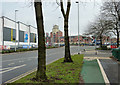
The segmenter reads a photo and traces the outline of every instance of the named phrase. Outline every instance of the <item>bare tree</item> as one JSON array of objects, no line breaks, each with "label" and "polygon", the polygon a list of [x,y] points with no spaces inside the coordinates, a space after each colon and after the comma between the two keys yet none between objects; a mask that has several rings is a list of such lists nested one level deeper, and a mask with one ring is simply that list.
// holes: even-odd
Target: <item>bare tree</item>
[{"label": "bare tree", "polygon": [[63,6],[63,0],[60,0],[60,5],[62,14],[64,18],[64,32],[65,46],[65,53],[64,62],[73,62],[71,58],[70,49],[69,41],[68,28],[68,21],[69,23],[68,19],[69,21],[69,16],[71,4],[71,1],[69,0],[67,2],[67,9],[66,14]]},{"label": "bare tree", "polygon": [[43,17],[42,8],[42,4],[41,0],[39,1],[41,2],[36,2],[39,0],[34,0],[34,4],[36,16],[37,27],[38,35],[38,64],[36,76],[36,80],[46,80],[47,79],[46,74],[46,54],[45,39],[44,28]]},{"label": "bare tree", "polygon": [[102,42],[103,36],[113,31],[111,31],[113,27],[114,26],[112,21],[110,20],[106,20],[104,16],[102,16],[102,13],[97,20],[89,26],[89,28],[85,34],[87,35],[91,35],[95,36],[100,39],[100,46],[102,49]]},{"label": "bare tree", "polygon": [[115,0],[110,0],[110,2],[104,2],[103,6],[102,7],[102,11],[106,16],[108,19],[112,20],[114,24],[114,28],[112,29],[116,30],[117,38],[117,47],[119,47],[119,32],[120,26],[119,28],[120,18],[120,2],[115,2]]}]

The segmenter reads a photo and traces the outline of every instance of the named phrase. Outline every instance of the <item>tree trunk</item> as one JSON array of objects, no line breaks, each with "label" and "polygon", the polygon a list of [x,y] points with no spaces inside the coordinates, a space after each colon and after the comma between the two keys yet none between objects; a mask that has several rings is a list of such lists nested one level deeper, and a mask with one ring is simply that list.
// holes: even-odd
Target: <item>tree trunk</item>
[{"label": "tree trunk", "polygon": [[65,53],[64,62],[73,62],[71,58],[70,49],[69,41],[68,30],[68,22],[70,10],[71,5],[71,1],[69,0],[67,2],[67,7],[66,14],[63,6],[63,0],[60,0],[60,4],[62,15],[63,13],[64,21],[64,32],[65,46]]},{"label": "tree trunk", "polygon": [[64,19],[64,33],[65,45],[65,53],[64,62],[73,62],[71,58],[70,49],[69,41],[68,28],[68,18],[66,19]]},{"label": "tree trunk", "polygon": [[102,48],[102,36],[100,34],[100,48]]},{"label": "tree trunk", "polygon": [[39,2],[34,2],[35,9],[36,15],[37,28],[38,34],[38,65],[37,69],[36,78],[38,80],[46,80],[47,79],[46,74],[46,54],[45,39],[44,28],[43,19],[42,6],[42,2],[41,1]]},{"label": "tree trunk", "polygon": [[117,35],[117,47],[119,47],[119,33],[118,29],[116,29]]}]

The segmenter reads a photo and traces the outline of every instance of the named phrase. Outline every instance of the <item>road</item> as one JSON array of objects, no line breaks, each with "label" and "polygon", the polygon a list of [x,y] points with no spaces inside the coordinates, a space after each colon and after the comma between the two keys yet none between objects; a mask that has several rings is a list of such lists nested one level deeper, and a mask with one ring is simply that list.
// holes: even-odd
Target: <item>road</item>
[{"label": "road", "polygon": [[[37,58],[38,52],[36,51],[31,51],[27,52],[14,53],[8,54],[1,54],[1,59],[0,64],[1,62],[0,71],[0,76],[2,80],[0,81],[3,83],[22,74],[27,72],[37,67]],[[64,47],[60,47],[62,48],[47,49],[46,52],[46,61],[47,61],[46,63],[48,64],[58,59],[63,57],[64,55]],[[70,47],[71,49],[71,54],[78,53],[78,47],[76,46],[72,46]],[[84,47],[80,47],[81,52],[84,48],[88,50],[93,50],[94,48],[95,47],[86,46],[82,46]]]}]

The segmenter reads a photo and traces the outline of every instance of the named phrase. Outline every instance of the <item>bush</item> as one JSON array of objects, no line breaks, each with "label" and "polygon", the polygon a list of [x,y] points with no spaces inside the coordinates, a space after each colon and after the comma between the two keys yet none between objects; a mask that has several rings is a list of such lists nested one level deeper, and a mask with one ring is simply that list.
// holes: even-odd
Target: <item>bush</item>
[{"label": "bush", "polygon": [[106,48],[108,47],[107,46],[103,46],[95,49],[98,50],[110,50]]},{"label": "bush", "polygon": [[103,50],[107,50],[107,46],[102,46],[101,50],[102,49]]}]

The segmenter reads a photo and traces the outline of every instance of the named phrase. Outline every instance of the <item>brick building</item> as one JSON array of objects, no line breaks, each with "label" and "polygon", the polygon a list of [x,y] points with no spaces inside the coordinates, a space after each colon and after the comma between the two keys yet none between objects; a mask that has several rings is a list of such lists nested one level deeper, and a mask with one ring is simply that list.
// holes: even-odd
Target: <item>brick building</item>
[{"label": "brick building", "polygon": [[54,25],[51,33],[50,34],[51,42],[54,43],[60,43],[60,38],[64,36],[63,35],[62,31],[60,31],[58,26],[56,25]]},{"label": "brick building", "polygon": [[[46,33],[46,44],[49,45],[60,44],[64,44],[64,37],[62,31],[60,31],[58,26],[56,25],[54,25],[52,31],[52,33],[51,31],[49,36],[49,33]],[[95,38],[93,35],[92,37],[80,35],[79,37],[80,43],[81,44],[92,44],[95,42],[92,42],[96,39]],[[108,36],[103,36],[103,37],[102,41],[104,45],[106,42],[109,43],[115,43],[116,42],[116,38],[111,38]],[[78,35],[74,36],[69,36],[69,40],[70,44],[78,44],[79,43],[78,40]],[[99,41],[99,37],[97,40]]]}]

